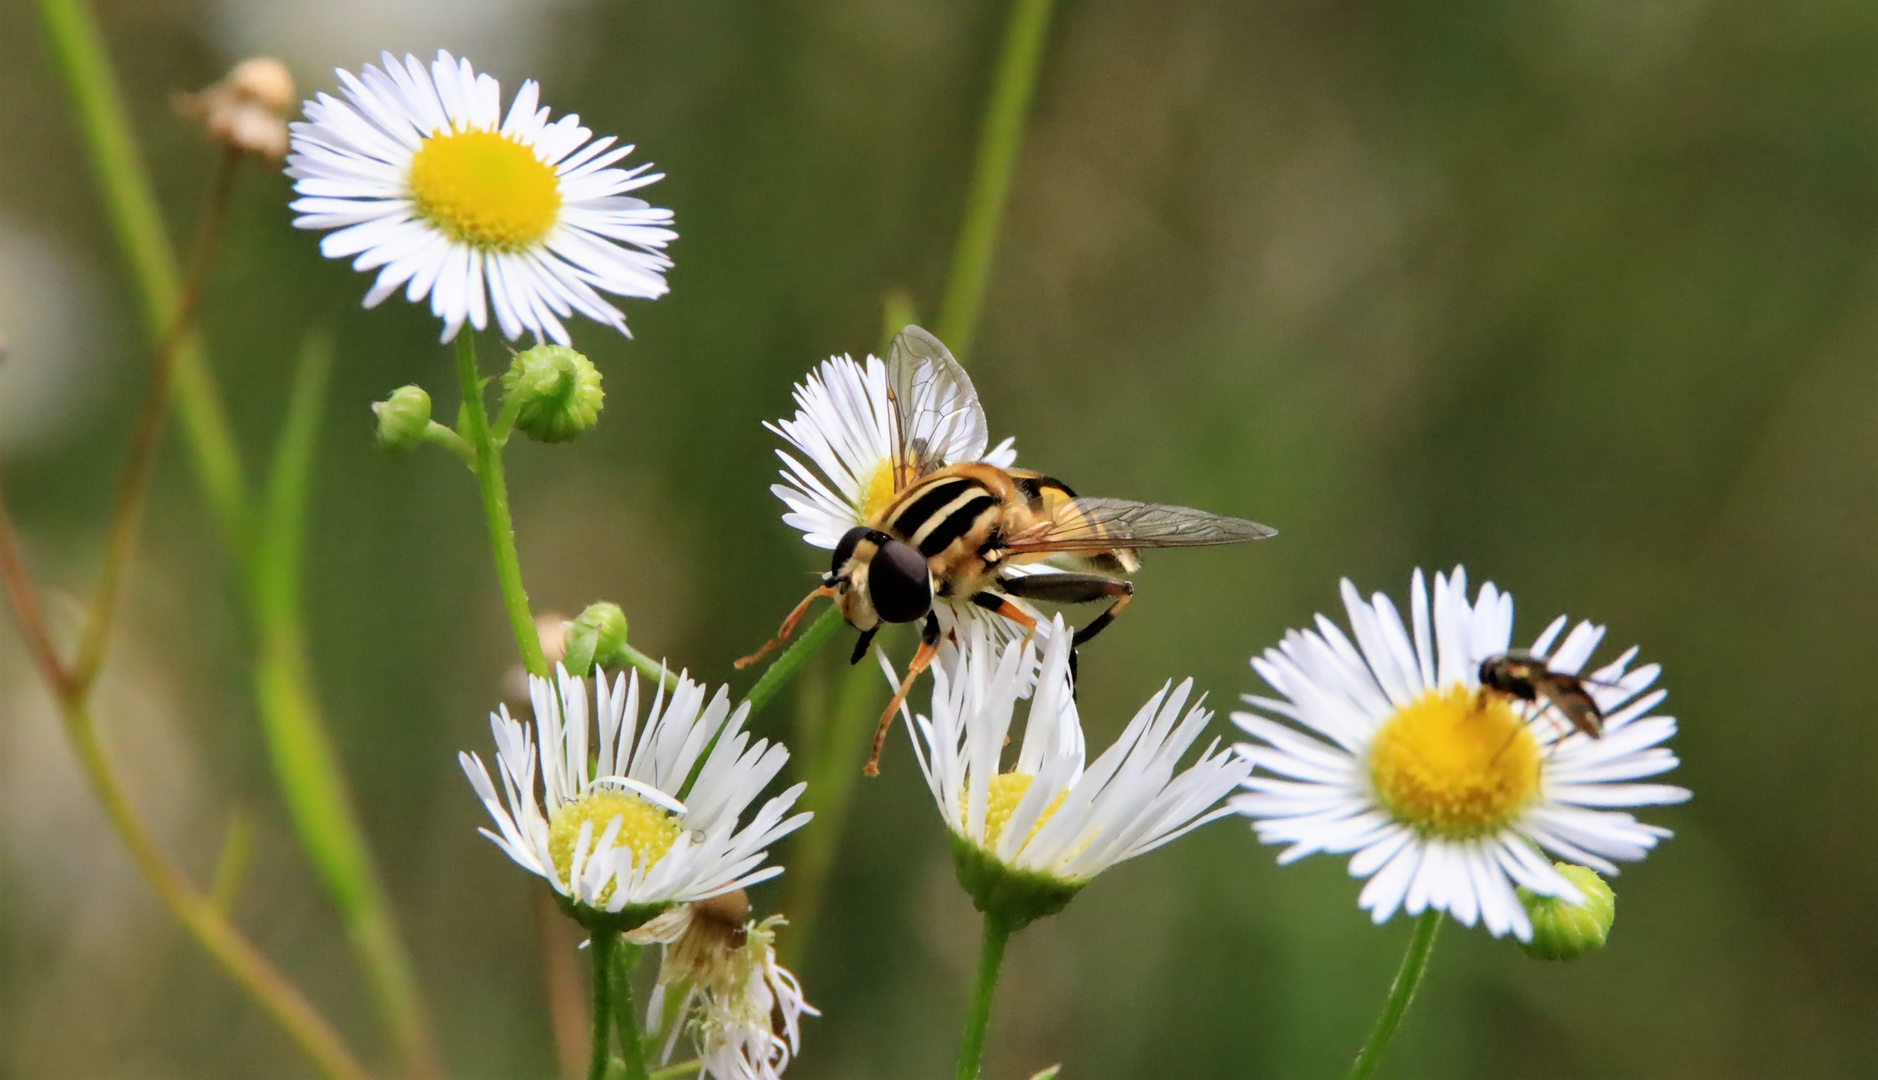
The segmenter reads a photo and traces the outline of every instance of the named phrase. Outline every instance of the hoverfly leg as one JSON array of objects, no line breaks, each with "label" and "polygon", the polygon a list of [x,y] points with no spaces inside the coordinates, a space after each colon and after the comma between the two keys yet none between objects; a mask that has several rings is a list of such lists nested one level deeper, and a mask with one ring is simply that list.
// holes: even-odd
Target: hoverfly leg
[{"label": "hoverfly leg", "polygon": [[809,593],[789,614],[782,623],[777,636],[754,653],[735,661],[734,667],[740,670],[754,663],[788,639],[812,602],[821,597],[834,597],[838,594],[832,586],[821,586]]},{"label": "hoverfly leg", "polygon": [[1072,701],[1076,700],[1079,687],[1078,660],[1079,652],[1073,646],[1069,652],[1068,663]]},{"label": "hoverfly leg", "polygon": [[1116,598],[1109,608],[1076,633],[1073,639],[1073,645],[1082,645],[1102,631],[1121,613],[1132,600],[1133,592],[1132,583],[1125,580],[1118,580],[1116,584],[1122,587],[1116,591]]},{"label": "hoverfly leg", "polygon": [[879,627],[877,626],[861,633],[852,651],[850,662],[851,666],[857,664],[864,658],[878,631]]},{"label": "hoverfly leg", "polygon": [[1004,578],[998,583],[1011,595],[1031,600],[1068,604],[1093,603],[1110,597],[1114,601],[1109,608],[1076,633],[1073,640],[1075,645],[1083,644],[1107,627],[1132,599],[1133,583],[1126,579],[1096,574],[1074,573],[1051,573]]},{"label": "hoverfly leg", "polygon": [[936,656],[939,639],[939,628],[937,618],[930,613],[923,628],[919,648],[908,666],[907,673],[879,721],[868,760],[863,769],[863,775],[879,776],[879,759],[894,718],[904,702],[914,682],[930,665]]},{"label": "hoverfly leg", "polygon": [[1026,634],[1024,641],[1027,645],[1035,634],[1038,624],[1037,619],[1019,607],[1008,597],[986,590],[975,594],[970,598],[973,604],[1003,617],[1025,628]]}]

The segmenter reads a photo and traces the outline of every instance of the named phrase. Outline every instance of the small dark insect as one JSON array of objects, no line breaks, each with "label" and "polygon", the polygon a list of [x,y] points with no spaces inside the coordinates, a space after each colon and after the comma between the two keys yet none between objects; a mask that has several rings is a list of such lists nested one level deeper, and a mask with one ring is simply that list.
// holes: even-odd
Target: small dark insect
[{"label": "small dark insect", "polygon": [[1510,652],[1487,657],[1480,663],[1479,678],[1482,688],[1525,702],[1543,701],[1560,712],[1576,730],[1592,738],[1600,738],[1603,732],[1604,715],[1579,676],[1553,671],[1548,667],[1545,658],[1519,652]]}]

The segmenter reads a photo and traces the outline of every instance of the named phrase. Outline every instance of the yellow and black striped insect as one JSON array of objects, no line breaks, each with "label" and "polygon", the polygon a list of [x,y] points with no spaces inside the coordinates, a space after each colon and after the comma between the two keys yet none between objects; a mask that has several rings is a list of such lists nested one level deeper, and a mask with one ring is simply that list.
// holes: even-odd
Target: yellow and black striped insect
[{"label": "yellow and black striped insect", "polygon": [[1584,684],[1591,681],[1579,676],[1551,670],[1545,658],[1522,652],[1511,652],[1489,656],[1481,661],[1478,676],[1482,688],[1523,702],[1548,704],[1565,717],[1573,728],[1591,738],[1601,738],[1605,715]]},{"label": "yellow and black striped insect", "polygon": [[[918,326],[907,326],[893,341],[886,366],[894,427],[891,502],[840,539],[821,583],[785,619],[776,638],[736,666],[745,667],[787,639],[814,599],[833,597],[846,621],[862,632],[851,658],[858,663],[882,624],[921,623],[921,643],[878,726],[865,774],[878,775],[878,759],[894,715],[916,679],[935,659],[942,635],[936,602],[971,603],[1033,632],[1038,622],[1013,599],[1072,604],[1109,601],[1109,607],[1073,636],[1079,646],[1106,628],[1127,606],[1135,590],[1125,575],[1139,568],[1138,549],[1230,544],[1270,537],[1274,530],[1250,521],[1170,505],[1078,496],[1065,482],[1039,473],[976,462],[947,462],[938,448],[957,443],[960,431],[978,436],[963,441],[981,446],[987,425],[970,379],[942,343]],[[1047,571],[1016,568],[1051,563]]]}]

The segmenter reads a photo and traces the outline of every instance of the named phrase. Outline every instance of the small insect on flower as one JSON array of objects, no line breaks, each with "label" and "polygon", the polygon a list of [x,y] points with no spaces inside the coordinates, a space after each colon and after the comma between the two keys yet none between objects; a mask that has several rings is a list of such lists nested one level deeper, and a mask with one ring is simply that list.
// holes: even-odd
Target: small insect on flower
[{"label": "small insect on flower", "polygon": [[1604,715],[1596,701],[1585,687],[1585,680],[1574,674],[1551,670],[1544,658],[1521,652],[1510,652],[1489,656],[1481,662],[1478,675],[1483,692],[1497,693],[1526,703],[1537,703],[1541,698],[1565,717],[1573,728],[1591,738],[1599,738],[1603,735]]},{"label": "small insect on flower", "polygon": [[[850,525],[835,543],[828,573],[785,619],[775,638],[736,666],[747,667],[787,639],[814,599],[833,598],[846,621],[862,633],[850,659],[858,663],[882,624],[919,624],[922,641],[878,724],[865,774],[877,776],[879,757],[893,718],[917,677],[935,661],[942,639],[956,640],[964,609],[978,608],[1031,633],[1048,630],[1022,600],[1070,604],[1108,602],[1108,608],[1075,633],[1073,644],[1082,645],[1108,626],[1132,600],[1139,549],[1234,544],[1273,536],[1276,530],[1249,521],[1177,506],[1080,496],[1060,479],[985,459],[988,425],[970,378],[941,342],[917,326],[907,326],[892,342],[883,379],[852,381],[817,415],[806,411],[807,394],[796,395],[806,409],[780,431],[812,455],[841,490],[841,498],[791,458],[778,494],[798,511],[785,520],[824,526],[846,514]],[[888,429],[886,461],[868,461],[869,434],[884,419]]]}]

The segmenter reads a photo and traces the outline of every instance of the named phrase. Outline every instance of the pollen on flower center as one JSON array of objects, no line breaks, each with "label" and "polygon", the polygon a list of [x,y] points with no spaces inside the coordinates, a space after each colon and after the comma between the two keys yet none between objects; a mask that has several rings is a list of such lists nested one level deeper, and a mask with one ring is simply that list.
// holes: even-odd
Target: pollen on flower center
[{"label": "pollen on flower center", "polygon": [[420,214],[454,239],[485,249],[513,250],[539,241],[555,224],[562,201],[555,172],[529,148],[489,129],[437,133],[424,141],[412,159],[408,180],[411,196]]},{"label": "pollen on flower center", "polygon": [[[1032,783],[1033,776],[1013,771],[996,775],[989,782],[983,846],[990,848],[997,844],[1005,827]],[[1028,843],[1064,802],[1066,791],[1058,794],[1038,817],[1025,839]],[[961,792],[960,807],[962,817],[968,813],[969,792]]]},{"label": "pollen on flower center", "polygon": [[[602,836],[613,819],[620,818],[621,825],[614,844],[631,850],[634,866],[643,868],[663,857],[672,847],[680,831],[679,821],[673,814],[633,794],[602,788],[573,801],[565,803],[552,813],[549,823],[549,851],[555,868],[562,880],[567,880],[576,843],[583,823],[591,822],[594,842]],[[610,884],[598,899],[604,901],[612,889]]]},{"label": "pollen on flower center", "polygon": [[1484,834],[1506,825],[1538,795],[1541,751],[1522,718],[1499,696],[1457,687],[1427,692],[1386,720],[1376,735],[1369,756],[1369,774],[1378,798],[1397,819],[1424,832],[1461,837]]},{"label": "pollen on flower center", "polygon": [[[867,522],[872,523],[891,505],[897,493],[895,479],[896,468],[891,458],[882,460],[861,485],[857,501],[861,514]],[[912,470],[910,465],[900,465],[899,470],[905,479],[910,481]]]}]

